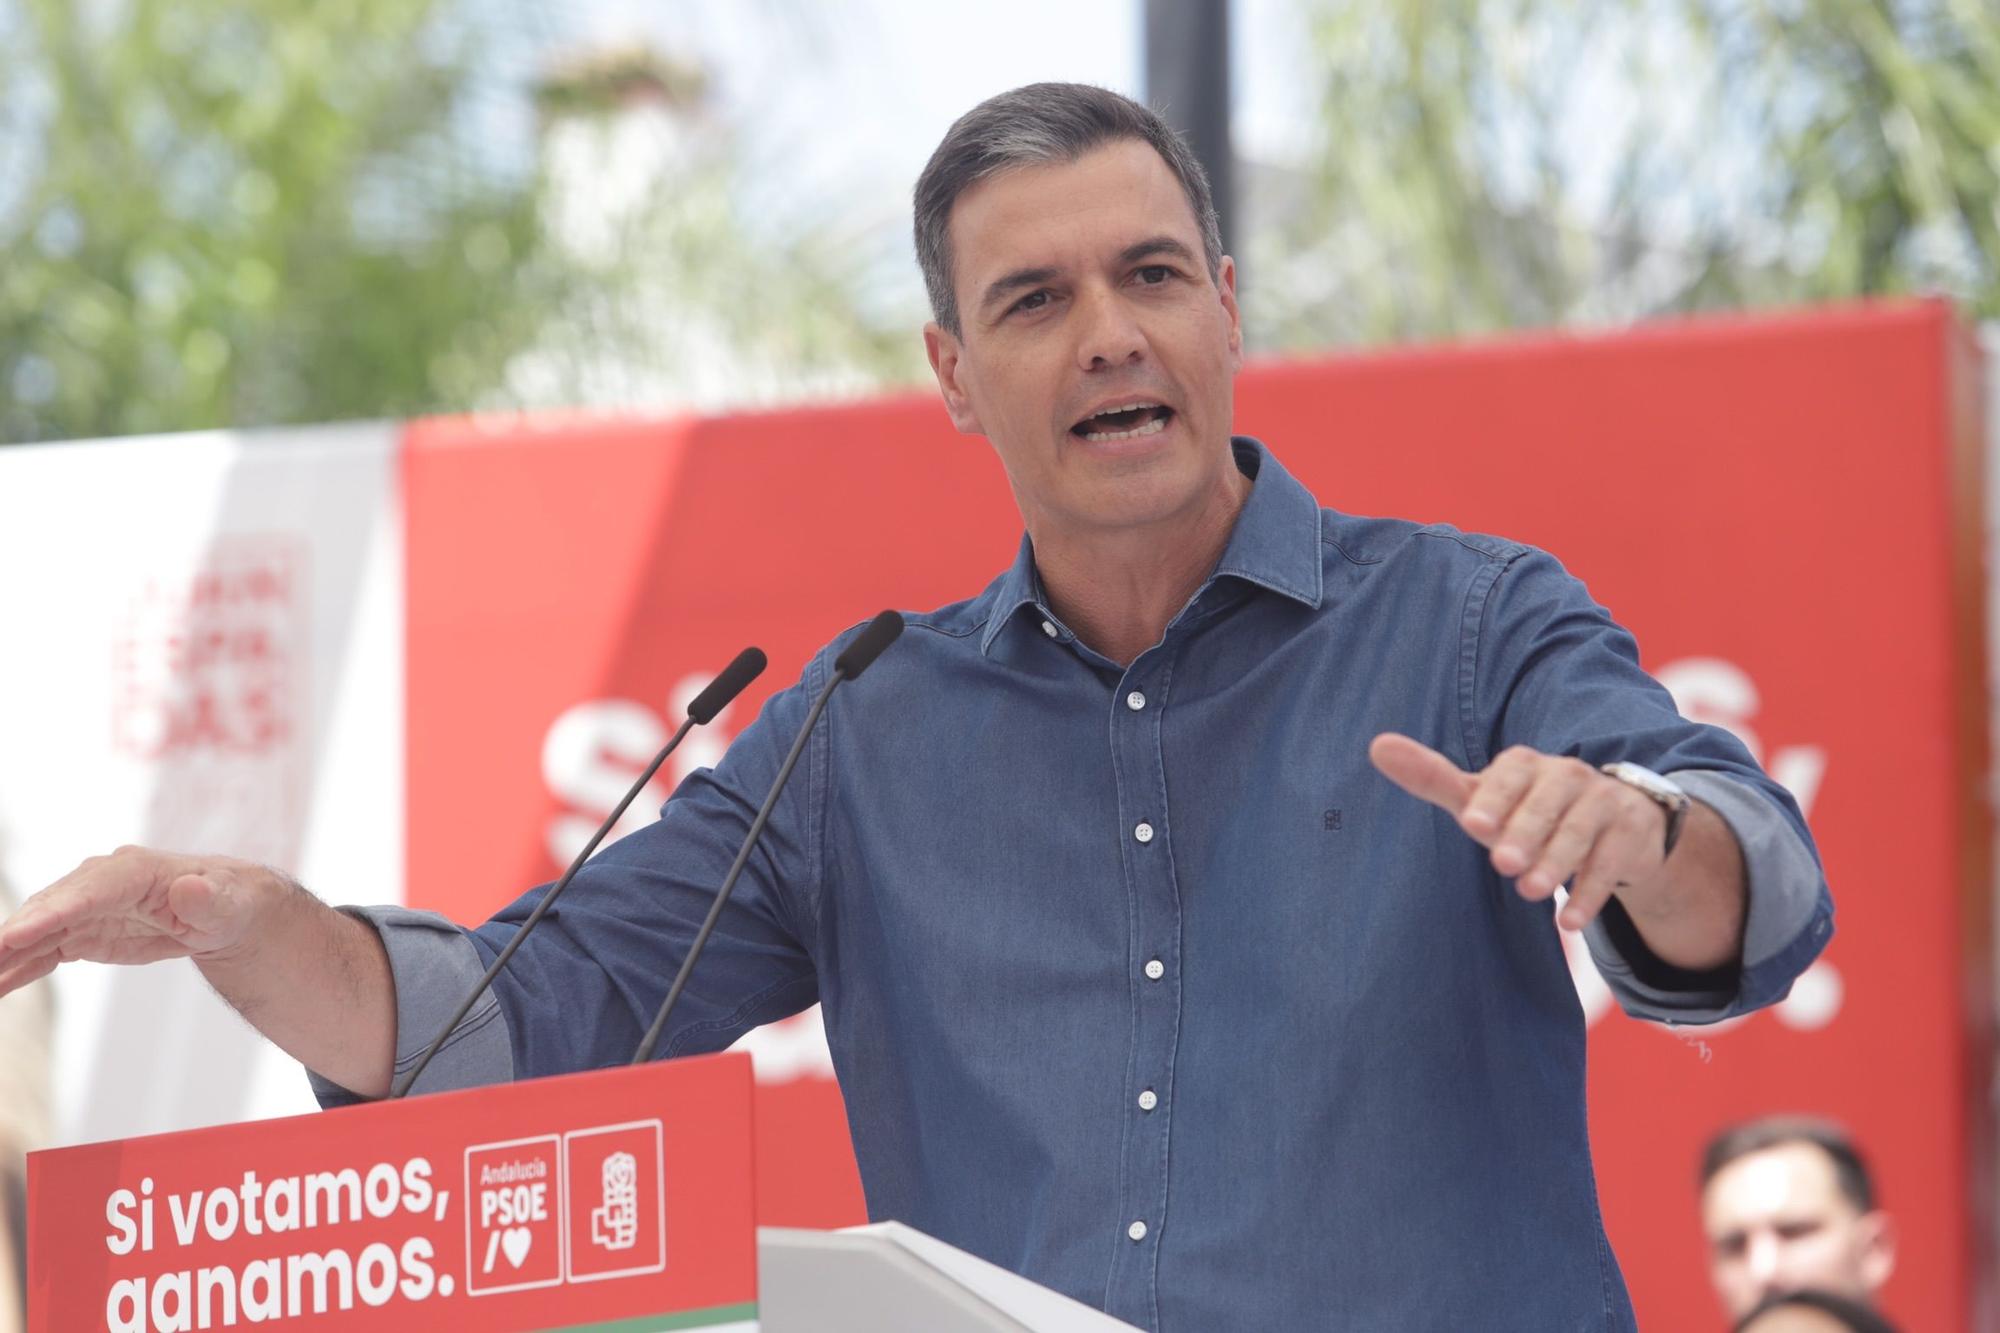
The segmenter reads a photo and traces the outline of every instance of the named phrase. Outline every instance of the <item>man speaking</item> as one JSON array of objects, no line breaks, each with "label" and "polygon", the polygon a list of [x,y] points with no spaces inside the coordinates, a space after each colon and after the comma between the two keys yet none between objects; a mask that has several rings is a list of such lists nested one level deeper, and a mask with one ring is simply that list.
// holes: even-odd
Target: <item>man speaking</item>
[{"label": "man speaking", "polygon": [[[749,1029],[821,1001],[872,1217],[900,1219],[1148,1329],[1631,1329],[1634,1318],[1597,1209],[1585,1120],[1585,1026],[1551,919],[1578,930],[1628,1012],[1675,1022],[1709,1022],[1778,1000],[1830,937],[1832,906],[1798,808],[1728,734],[1681,719],[1624,632],[1548,554],[1494,537],[1323,510],[1261,442],[1230,435],[1241,339],[1235,284],[1198,163],[1155,114],[1098,88],[1044,83],[989,99],[953,125],[916,185],[915,235],[935,317],[923,336],[951,422],[993,444],[1027,529],[1016,561],[974,599],[909,618],[902,641],[827,710],[666,1032],[665,1055],[719,1050]],[[384,1094],[541,898],[535,890],[474,931],[403,908],[334,912],[272,870],[236,860],[129,848],[82,864],[0,926],[0,991],[76,958],[123,963],[186,955],[249,1020],[312,1069],[328,1104]],[[661,999],[844,636],[646,827],[595,856],[425,1074],[428,1090],[622,1062]]]}]

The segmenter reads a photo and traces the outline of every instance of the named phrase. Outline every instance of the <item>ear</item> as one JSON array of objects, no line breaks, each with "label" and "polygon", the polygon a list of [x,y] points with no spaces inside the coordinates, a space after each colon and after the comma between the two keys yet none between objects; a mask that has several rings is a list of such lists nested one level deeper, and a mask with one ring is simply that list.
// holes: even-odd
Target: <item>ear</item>
[{"label": "ear", "polygon": [[984,434],[969,393],[960,375],[962,348],[960,340],[933,321],[926,324],[923,333],[927,356],[952,423],[960,433],[980,435]]},{"label": "ear", "polygon": [[1243,344],[1241,322],[1236,289],[1236,271],[1232,257],[1225,255],[1220,262],[1217,277],[1217,285],[1221,302],[1229,320],[1229,344],[1233,370],[1240,371],[1243,365]]},{"label": "ear", "polygon": [[1877,1210],[1863,1216],[1857,1223],[1863,1234],[1863,1245],[1860,1260],[1860,1273],[1869,1292],[1877,1291],[1887,1281],[1894,1269],[1897,1236],[1894,1221],[1887,1213]]}]

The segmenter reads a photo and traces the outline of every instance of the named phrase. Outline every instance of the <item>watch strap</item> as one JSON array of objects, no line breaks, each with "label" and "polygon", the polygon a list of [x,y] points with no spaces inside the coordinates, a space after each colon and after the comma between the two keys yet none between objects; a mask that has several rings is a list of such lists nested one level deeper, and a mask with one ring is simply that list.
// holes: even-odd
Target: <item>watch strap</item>
[{"label": "watch strap", "polygon": [[1683,831],[1691,800],[1687,793],[1671,780],[1629,761],[1618,761],[1601,765],[1600,771],[1638,791],[1662,807],[1667,817],[1662,854],[1663,860],[1671,854]]}]

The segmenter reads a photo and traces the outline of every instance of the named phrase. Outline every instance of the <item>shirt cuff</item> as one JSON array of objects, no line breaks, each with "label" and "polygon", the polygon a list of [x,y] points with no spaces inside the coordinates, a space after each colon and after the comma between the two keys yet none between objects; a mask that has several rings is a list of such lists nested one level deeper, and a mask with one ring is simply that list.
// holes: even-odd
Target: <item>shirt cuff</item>
[{"label": "shirt cuff", "polygon": [[1653,955],[1615,899],[1583,933],[1600,975],[1628,1015],[1673,1023],[1712,1023],[1781,1001],[1831,937],[1833,911],[1821,871],[1807,844],[1780,808],[1738,779],[1708,770],[1680,770],[1668,775],[1690,795],[1719,813],[1742,847],[1746,873],[1746,916],[1742,953],[1736,964],[1700,974],[1675,968]]},{"label": "shirt cuff", "polygon": [[[396,1047],[393,1079],[400,1079],[415,1065],[441,1025],[479,982],[486,969],[478,952],[461,928],[440,914],[394,906],[348,907],[339,910],[374,927],[388,955],[396,997]],[[489,989],[461,1022],[411,1090],[415,1092],[435,1092],[511,1081],[514,1073],[510,1030],[497,999]],[[307,1070],[312,1089],[323,1109],[369,1100]]]}]

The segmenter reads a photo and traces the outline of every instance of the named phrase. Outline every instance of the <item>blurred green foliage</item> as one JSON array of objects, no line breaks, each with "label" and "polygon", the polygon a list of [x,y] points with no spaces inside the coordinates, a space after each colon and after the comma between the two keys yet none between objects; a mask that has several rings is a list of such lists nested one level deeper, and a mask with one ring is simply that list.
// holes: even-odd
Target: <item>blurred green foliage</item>
[{"label": "blurred green foliage", "polygon": [[25,0],[6,13],[0,43],[7,50],[0,139],[0,439],[13,440],[398,415],[468,403],[533,331],[535,307],[564,281],[537,216],[537,175],[481,163],[465,146],[478,110],[463,92],[480,33],[435,24],[431,0],[334,0],[303,6],[235,0],[126,0],[113,6]]},{"label": "blurred green foliage", "polygon": [[[496,48],[541,58],[553,38],[535,0],[0,0],[0,442],[525,407],[730,407],[925,379],[908,309],[868,309],[902,269],[904,223],[777,222],[746,201],[745,182],[788,179],[788,163],[745,161],[739,138],[706,106],[702,73],[635,50],[509,76]],[[1939,290],[1979,317],[2000,318],[2000,9],[1987,0],[1303,0],[1309,19],[1317,146],[1307,163],[1245,172],[1246,331],[1254,348],[1292,348],[1461,336],[1512,327],[1617,324],[1667,313]]]},{"label": "blurred green foliage", "polygon": [[[0,0],[0,442],[512,408],[711,406],[909,374],[909,330],[891,338],[854,312],[859,276],[837,242],[746,227],[728,130],[704,120],[701,74],[640,54],[559,69],[546,56],[558,36],[529,0],[315,0]],[[551,139],[601,132],[611,151],[593,167],[551,165]],[[670,153],[632,142],[650,134],[675,141]],[[639,190],[629,177],[650,166],[658,175]]]},{"label": "blurred green foliage", "polygon": [[1893,293],[1943,291],[1980,318],[2000,317],[2000,8],[1985,0],[1612,0],[1588,6],[1517,0],[1307,0],[1322,138],[1307,170],[1266,180],[1265,225],[1248,237],[1249,333],[1259,346],[1287,347],[1459,336],[1516,326],[1614,324],[1661,314]]}]

